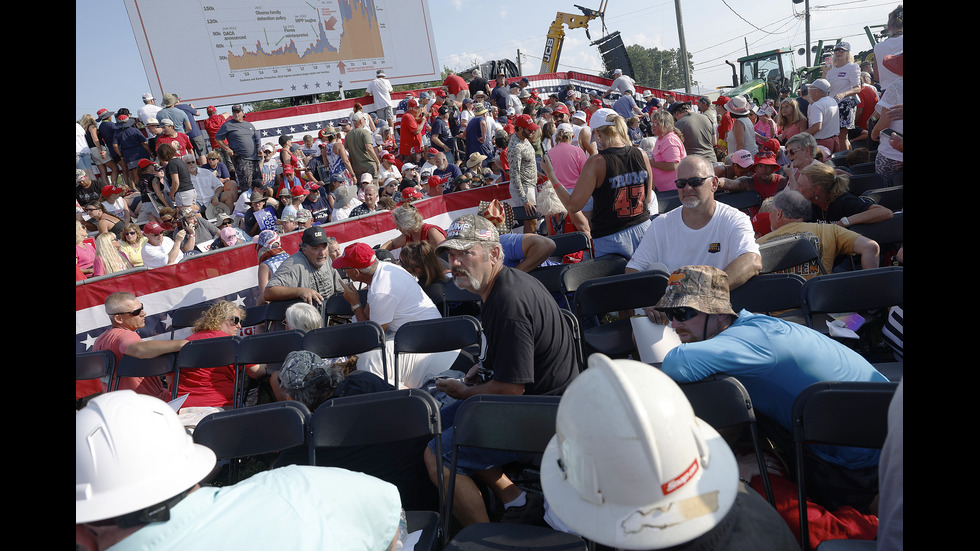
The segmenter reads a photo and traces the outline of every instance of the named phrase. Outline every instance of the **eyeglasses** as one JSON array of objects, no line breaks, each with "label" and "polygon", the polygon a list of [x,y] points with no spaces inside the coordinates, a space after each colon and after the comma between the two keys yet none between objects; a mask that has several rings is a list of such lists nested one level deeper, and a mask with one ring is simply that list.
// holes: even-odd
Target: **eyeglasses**
[{"label": "eyeglasses", "polygon": [[126,315],[137,316],[143,311],[144,307],[141,303],[141,305],[139,308],[134,310],[130,312],[122,312],[111,314],[109,315]]},{"label": "eyeglasses", "polygon": [[130,235],[135,235],[138,233],[135,231],[127,231],[122,233],[122,234],[127,236]]},{"label": "eyeglasses", "polygon": [[675,308],[669,308],[664,310],[664,313],[668,319],[668,320],[682,322],[687,321],[697,316],[700,312],[694,308],[686,307],[679,307]]},{"label": "eyeglasses", "polygon": [[232,321],[233,325],[240,325],[241,323],[241,318],[237,316],[233,316],[225,319],[228,321]]},{"label": "eyeglasses", "polygon": [[788,155],[794,155],[801,150],[797,149],[791,149],[787,148],[784,152]]},{"label": "eyeglasses", "polygon": [[674,181],[678,189],[682,189],[688,185],[693,188],[697,188],[701,186],[709,177],[694,177],[686,179],[678,179]]}]

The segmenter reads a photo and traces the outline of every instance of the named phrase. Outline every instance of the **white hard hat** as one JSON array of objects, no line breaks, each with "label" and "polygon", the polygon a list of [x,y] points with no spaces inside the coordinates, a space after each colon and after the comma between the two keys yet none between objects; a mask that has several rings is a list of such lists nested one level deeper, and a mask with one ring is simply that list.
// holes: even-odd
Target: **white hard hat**
[{"label": "white hard hat", "polygon": [[207,447],[194,443],[172,408],[160,399],[126,390],[120,390],[96,397],[76,415],[76,524],[111,519],[161,503],[191,488],[209,474],[216,462],[215,453]]},{"label": "white hard hat", "polygon": [[688,542],[709,531],[725,517],[736,499],[739,475],[736,460],[726,441],[707,423],[697,418],[681,388],[658,368],[631,360],[612,360],[598,353],[589,357],[589,366],[565,391],[557,411],[556,432],[542,457],[541,482],[549,507],[563,523],[582,536],[602,544],[620,549],[661,549]]}]

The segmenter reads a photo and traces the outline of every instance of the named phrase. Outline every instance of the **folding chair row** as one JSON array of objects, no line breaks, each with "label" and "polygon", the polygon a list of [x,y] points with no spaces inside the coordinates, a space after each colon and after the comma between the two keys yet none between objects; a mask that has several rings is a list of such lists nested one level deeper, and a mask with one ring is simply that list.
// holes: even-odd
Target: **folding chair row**
[{"label": "folding chair row", "polygon": [[[389,482],[399,487],[410,531],[422,530],[418,549],[438,549],[442,544],[441,522],[444,505],[441,477],[437,488],[432,486],[421,462],[421,447],[442,433],[438,402],[423,390],[407,389],[333,399],[321,404],[312,414],[304,404],[294,401],[278,402],[211,414],[200,421],[194,433],[195,442],[212,448],[219,460],[228,459],[233,468],[240,458],[290,450],[303,450],[304,464],[340,467],[368,474]],[[417,488],[407,484],[406,480],[419,477],[431,489],[432,509],[414,510],[411,505],[419,502]],[[405,442],[416,442],[413,453],[402,453],[405,457],[393,457],[393,448],[406,452]],[[231,482],[240,480],[237,469],[232,471]],[[442,467],[440,448],[439,460],[440,474]],[[418,462],[405,461],[417,456]]]}]

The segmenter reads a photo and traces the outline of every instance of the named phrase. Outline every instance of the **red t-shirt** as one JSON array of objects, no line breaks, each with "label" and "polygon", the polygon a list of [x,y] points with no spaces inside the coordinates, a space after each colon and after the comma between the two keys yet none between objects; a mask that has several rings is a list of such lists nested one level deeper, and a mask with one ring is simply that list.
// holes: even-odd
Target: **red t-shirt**
[{"label": "red t-shirt", "polygon": [[[142,340],[137,332],[122,328],[111,328],[97,338],[92,348],[96,350],[111,350],[115,356],[118,365],[127,348],[133,343]],[[159,377],[126,377],[119,380],[118,389],[131,389],[138,393],[156,397],[166,401],[170,401],[171,393],[165,389]]]},{"label": "red t-shirt", "polygon": [[468,89],[468,85],[462,77],[454,74],[448,75],[443,84],[443,85],[448,87],[448,93],[456,95],[455,94],[464,89]]},{"label": "red t-shirt", "polygon": [[876,104],[879,100],[877,92],[872,86],[864,85],[858,95],[861,102],[860,107],[862,109],[860,117],[855,122],[855,126],[868,130],[868,121],[870,117],[874,112]]},{"label": "red t-shirt", "polygon": [[184,133],[178,132],[176,136],[167,136],[163,134],[159,135],[156,140],[156,147],[157,153],[162,144],[167,143],[171,144],[177,151],[177,157],[182,157],[186,155],[190,152],[193,153],[193,146],[188,136]]},{"label": "red t-shirt", "polygon": [[[724,139],[727,135],[729,131],[733,128],[734,122],[729,112],[726,110],[722,117],[717,130],[719,139]],[[733,153],[735,152],[730,150],[729,153]]]},{"label": "red t-shirt", "polygon": [[[180,372],[177,397],[190,394],[181,407],[230,407],[233,401],[235,382],[235,370],[232,364],[224,367],[183,369]],[[225,332],[218,330],[213,331],[203,331],[192,334],[185,339],[189,341],[228,336]]]},{"label": "red t-shirt", "polygon": [[400,132],[401,138],[399,152],[403,156],[421,152],[422,148],[422,139],[421,132],[417,134],[414,132],[419,128],[419,123],[412,114],[406,113],[402,118]]}]

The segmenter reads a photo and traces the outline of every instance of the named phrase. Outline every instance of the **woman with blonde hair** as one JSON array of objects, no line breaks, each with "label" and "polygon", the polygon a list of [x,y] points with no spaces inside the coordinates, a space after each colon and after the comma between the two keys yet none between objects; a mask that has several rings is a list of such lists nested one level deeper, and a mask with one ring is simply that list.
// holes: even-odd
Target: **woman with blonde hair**
[{"label": "woman with blonde hair", "polygon": [[[233,364],[221,367],[181,369],[178,383],[177,396],[188,395],[182,407],[211,407],[224,408],[232,406],[235,392],[235,369]],[[191,341],[239,335],[245,312],[243,308],[232,302],[222,300],[215,303],[198,318],[193,327],[193,333],[185,339]],[[246,370],[252,377],[256,366],[247,366]]]},{"label": "woman with blonde hair", "polygon": [[93,277],[119,272],[133,267],[128,258],[120,252],[120,240],[112,233],[103,233],[98,235],[95,239],[96,256],[93,263]]},{"label": "woman with blonde hair", "polygon": [[399,206],[391,211],[394,222],[401,235],[385,243],[382,248],[389,250],[399,249],[407,243],[427,241],[435,248],[446,239],[446,233],[441,227],[426,223],[417,208],[409,202]]},{"label": "woman with blonde hair", "polygon": [[847,174],[838,172],[832,167],[823,163],[812,165],[802,169],[798,178],[798,191],[815,205],[810,221],[833,223],[846,227],[856,224],[878,222],[890,219],[893,215],[892,211],[884,206],[866,202],[849,191],[849,178]]},{"label": "woman with blonde hair", "polygon": [[125,226],[122,231],[119,250],[126,258],[133,267],[139,267],[143,265],[142,254],[142,247],[146,244],[147,239],[143,234],[138,224],[130,223]]},{"label": "woman with blonde hair", "polygon": [[808,121],[801,111],[798,102],[793,98],[785,98],[780,104],[776,119],[777,131],[776,139],[782,144],[786,145],[788,140],[798,133],[803,132],[808,128]]},{"label": "woman with blonde hair", "polygon": [[676,190],[677,169],[678,163],[686,157],[683,134],[674,125],[675,117],[664,108],[651,114],[651,128],[657,139],[650,156],[650,165],[652,169],[654,186],[657,191],[667,191]]},{"label": "woman with blonde hair", "polygon": [[588,124],[598,144],[598,153],[588,158],[571,194],[559,181],[547,155],[542,158],[542,168],[569,213],[579,212],[593,198],[593,209],[590,224],[595,256],[614,253],[630,258],[650,223],[650,211],[657,212],[650,161],[644,152],[630,143],[625,120],[612,109],[602,108],[593,113]]},{"label": "woman with blonde hair", "polygon": [[826,94],[837,102],[840,121],[839,142],[838,151],[844,151],[849,150],[848,130],[854,128],[857,108],[859,102],[858,95],[861,91],[860,68],[855,61],[848,42],[842,41],[836,44],[833,51],[832,63],[824,65],[822,69],[822,77],[830,83],[830,89]]},{"label": "woman with blonde hair", "polygon": [[97,253],[93,244],[84,241],[88,236],[86,229],[79,221],[76,221],[76,264],[78,268],[85,277],[92,277],[95,258]]}]

